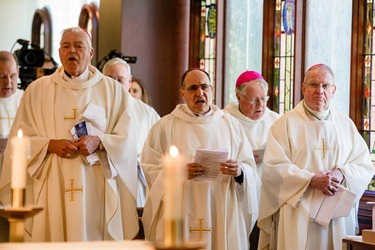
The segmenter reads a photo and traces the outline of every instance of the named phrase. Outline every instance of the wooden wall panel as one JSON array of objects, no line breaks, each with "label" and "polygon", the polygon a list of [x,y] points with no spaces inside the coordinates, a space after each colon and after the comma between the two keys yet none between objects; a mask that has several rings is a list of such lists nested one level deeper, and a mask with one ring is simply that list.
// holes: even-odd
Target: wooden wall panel
[{"label": "wooden wall panel", "polygon": [[137,56],[137,60],[136,64],[131,64],[132,71],[132,75],[140,79],[146,86],[150,94],[152,101],[152,105],[161,116],[170,113],[181,100],[179,93],[180,82],[180,78],[184,71],[188,69],[189,29],[190,1],[182,0],[165,0],[161,1],[145,0],[123,0],[122,13],[121,51],[126,55],[131,56]]}]

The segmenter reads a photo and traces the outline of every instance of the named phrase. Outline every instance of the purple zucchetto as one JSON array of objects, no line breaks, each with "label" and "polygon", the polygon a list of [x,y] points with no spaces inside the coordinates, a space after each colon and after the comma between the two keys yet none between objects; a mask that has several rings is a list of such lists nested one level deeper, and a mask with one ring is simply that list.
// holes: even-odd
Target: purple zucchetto
[{"label": "purple zucchetto", "polygon": [[264,79],[261,74],[255,71],[245,71],[238,77],[236,83],[236,87],[238,87],[245,83],[256,79],[260,79],[264,80]]}]

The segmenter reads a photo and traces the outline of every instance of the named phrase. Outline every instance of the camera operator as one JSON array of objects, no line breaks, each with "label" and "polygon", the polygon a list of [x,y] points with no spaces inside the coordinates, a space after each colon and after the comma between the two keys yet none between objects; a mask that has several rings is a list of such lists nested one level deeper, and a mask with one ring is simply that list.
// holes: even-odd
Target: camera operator
[{"label": "camera operator", "polygon": [[23,46],[14,52],[18,60],[19,68],[19,77],[21,81],[20,88],[25,90],[29,84],[42,76],[49,75],[53,74],[57,68],[57,65],[53,58],[51,57],[37,45],[29,42],[31,41],[22,39],[18,39],[17,42]]},{"label": "camera operator", "polygon": [[53,58],[45,54],[44,63],[42,66],[43,67],[37,67],[36,70],[36,79],[40,78],[40,77],[53,74],[57,68],[58,67],[56,63],[53,59]]}]

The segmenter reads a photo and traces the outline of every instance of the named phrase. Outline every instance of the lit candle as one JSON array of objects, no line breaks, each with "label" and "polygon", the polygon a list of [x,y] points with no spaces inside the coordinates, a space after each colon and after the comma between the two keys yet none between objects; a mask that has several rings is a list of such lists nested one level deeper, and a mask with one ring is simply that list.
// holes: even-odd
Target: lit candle
[{"label": "lit candle", "polygon": [[172,145],[169,150],[169,154],[164,157],[164,174],[165,200],[165,211],[164,216],[166,220],[173,220],[178,221],[178,220],[182,221],[182,207],[183,187],[184,183],[187,178],[186,160],[183,156],[179,154],[177,147]]},{"label": "lit candle", "polygon": [[26,187],[26,177],[27,161],[30,157],[30,141],[28,137],[24,136],[22,130],[20,129],[17,137],[12,138],[11,142],[12,156],[11,154],[12,163],[11,189],[22,189]]}]

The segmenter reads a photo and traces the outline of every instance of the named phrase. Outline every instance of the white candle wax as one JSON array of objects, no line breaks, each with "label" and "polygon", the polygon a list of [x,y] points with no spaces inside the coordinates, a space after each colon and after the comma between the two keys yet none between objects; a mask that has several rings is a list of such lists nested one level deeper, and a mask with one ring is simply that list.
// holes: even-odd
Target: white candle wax
[{"label": "white candle wax", "polygon": [[18,188],[26,188],[26,177],[27,161],[30,157],[30,141],[28,137],[23,136],[22,130],[19,130],[17,137],[12,138],[11,143],[11,150],[12,167],[11,184],[11,188],[15,189]]},{"label": "white candle wax", "polygon": [[186,159],[181,155],[179,155],[177,147],[171,146],[169,150],[169,154],[164,157],[164,175],[165,201],[165,209],[164,216],[166,220],[182,220],[183,216],[182,217],[183,191],[183,187],[184,183],[187,178]]}]

